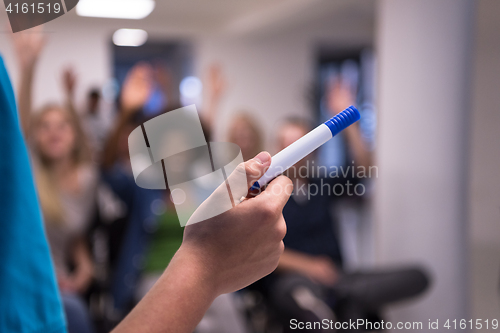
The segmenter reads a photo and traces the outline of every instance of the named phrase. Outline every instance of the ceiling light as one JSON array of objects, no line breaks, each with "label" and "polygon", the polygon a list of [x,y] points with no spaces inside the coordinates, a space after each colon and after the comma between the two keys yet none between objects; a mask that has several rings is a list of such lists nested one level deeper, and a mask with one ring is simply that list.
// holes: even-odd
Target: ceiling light
[{"label": "ceiling light", "polygon": [[154,0],[80,0],[76,8],[76,11],[79,16],[124,19],[142,19],[148,16],[153,10],[155,6]]},{"label": "ceiling light", "polygon": [[118,29],[113,35],[113,43],[118,46],[130,46],[135,47],[143,45],[148,39],[148,35],[146,31],[139,29]]},{"label": "ceiling light", "polygon": [[194,98],[200,95],[202,91],[202,84],[200,80],[197,77],[191,76],[190,76],[183,78],[180,84],[180,91],[181,95],[186,97],[189,98]]}]

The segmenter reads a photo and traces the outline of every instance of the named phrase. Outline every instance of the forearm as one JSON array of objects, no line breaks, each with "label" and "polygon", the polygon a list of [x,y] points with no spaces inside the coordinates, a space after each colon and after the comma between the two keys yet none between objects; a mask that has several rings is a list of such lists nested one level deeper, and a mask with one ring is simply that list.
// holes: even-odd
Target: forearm
[{"label": "forearm", "polygon": [[36,61],[31,63],[21,66],[21,73],[19,89],[18,94],[18,105],[19,115],[24,136],[25,136],[26,140],[29,132],[29,127],[32,105],[32,91],[33,79]]},{"label": "forearm", "polygon": [[353,126],[348,127],[345,131],[350,150],[351,150],[353,155],[354,161],[357,166],[362,166],[367,168],[371,165],[372,161],[372,155],[362,137],[361,132],[358,125],[354,124]]},{"label": "forearm", "polygon": [[78,117],[74,101],[73,93],[71,92],[66,92],[66,95],[65,100],[66,98],[65,104],[68,111],[74,117]]},{"label": "forearm", "polygon": [[112,333],[142,332],[146,333],[169,332],[189,333],[193,331],[217,295],[216,291],[209,277],[204,270],[198,258],[181,247],[172,260],[168,267],[158,281],[149,292],[131,312],[115,329]]},{"label": "forearm", "polygon": [[92,279],[94,272],[94,265],[90,253],[84,240],[78,240],[74,251],[75,267],[75,271],[73,275],[74,282],[79,292],[85,292],[89,285]]},{"label": "forearm", "polygon": [[39,26],[32,29],[14,34],[12,36],[13,45],[16,53],[16,58],[18,62],[21,74],[18,95],[18,107],[21,124],[25,137],[29,135],[30,112],[31,114],[32,90],[33,76],[40,53],[45,43],[45,38],[42,32],[42,26]]}]

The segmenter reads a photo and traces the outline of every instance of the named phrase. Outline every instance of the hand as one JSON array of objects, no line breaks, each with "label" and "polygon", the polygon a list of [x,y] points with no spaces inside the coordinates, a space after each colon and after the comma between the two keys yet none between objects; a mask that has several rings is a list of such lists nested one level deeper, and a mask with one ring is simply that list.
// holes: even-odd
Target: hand
[{"label": "hand", "polygon": [[[338,79],[330,81],[328,85],[327,98],[328,107],[331,114],[333,116],[344,110],[347,107],[355,104],[356,94],[356,89],[348,84]],[[348,145],[357,166],[361,166],[368,168],[372,162],[372,155],[362,137],[358,122],[348,127],[343,131],[343,135],[347,138]]]},{"label": "hand", "polygon": [[[73,273],[69,274],[63,271],[57,271],[57,279],[58,285],[60,290],[71,293],[78,293],[83,294],[87,290],[90,285],[92,281],[93,275],[93,267],[83,264],[84,267],[77,267]],[[83,243],[77,243],[77,247],[76,249],[81,251],[81,248],[79,246]],[[75,260],[79,260],[78,255]]]},{"label": "hand", "polygon": [[159,86],[160,86],[162,90],[166,95],[167,103],[171,103],[172,96],[174,95],[173,91],[175,84],[175,80],[173,79],[171,70],[163,65],[157,63],[154,67],[154,79]]},{"label": "hand", "polygon": [[[281,176],[271,182],[265,191],[256,197],[245,200],[235,207],[223,213],[202,222],[187,225],[185,229],[183,243],[160,278],[148,293],[113,332],[117,333],[142,332],[157,333],[164,332],[167,326],[169,331],[185,333],[192,332],[207,310],[217,296],[243,288],[273,271],[277,266],[279,258],[284,248],[283,241],[286,231],[286,226],[282,214],[282,210],[291,193],[292,183],[288,178]],[[261,153],[253,159],[240,165],[230,176],[228,180],[235,175],[238,179],[244,169],[246,176],[246,191],[269,168],[271,157],[268,153]]]},{"label": "hand", "polygon": [[63,86],[67,96],[72,97],[74,94],[75,87],[76,85],[77,77],[73,68],[69,67],[65,69],[64,69],[62,77]]},{"label": "hand", "polygon": [[128,113],[136,111],[144,106],[148,99],[153,88],[153,75],[154,75],[152,67],[148,64],[144,63],[139,63],[130,70],[124,82],[121,95],[121,103],[122,111]]},{"label": "hand", "polygon": [[312,280],[318,283],[322,284],[326,286],[333,286],[339,278],[339,274],[337,269],[334,263],[330,258],[323,256],[317,256],[312,258],[303,266],[302,273]]},{"label": "hand", "polygon": [[327,102],[328,108],[332,115],[335,115],[342,111],[349,106],[355,104],[356,96],[356,90],[352,87],[342,80],[338,79],[333,79],[335,80],[330,80],[327,86]]},{"label": "hand", "polygon": [[[184,262],[191,262],[197,267],[197,271],[207,286],[208,290],[214,290],[215,296],[225,293],[236,291],[271,273],[277,266],[280,256],[284,249],[283,239],[286,233],[286,225],[282,214],[282,210],[290,195],[293,188],[291,180],[284,176],[280,176],[271,182],[266,189],[258,196],[245,200],[235,207],[224,213],[204,221],[186,226],[182,245],[177,255]],[[247,189],[265,173],[271,163],[271,156],[265,152],[260,154],[240,166],[245,170],[247,178]]]},{"label": "hand", "polygon": [[16,55],[22,69],[34,65],[45,45],[46,41],[45,34],[44,36],[42,26],[38,26],[31,29],[12,34],[12,39]]}]

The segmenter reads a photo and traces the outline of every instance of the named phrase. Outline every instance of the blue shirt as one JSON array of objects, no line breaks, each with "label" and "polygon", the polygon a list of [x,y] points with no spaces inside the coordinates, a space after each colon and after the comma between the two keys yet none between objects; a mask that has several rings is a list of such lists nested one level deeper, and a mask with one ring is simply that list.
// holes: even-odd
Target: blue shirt
[{"label": "blue shirt", "polygon": [[40,209],[35,189],[26,146],[22,136],[12,87],[2,59],[0,56],[0,216],[0,332],[36,332],[53,333],[66,332],[64,315],[58,291],[54,272],[44,231]]}]

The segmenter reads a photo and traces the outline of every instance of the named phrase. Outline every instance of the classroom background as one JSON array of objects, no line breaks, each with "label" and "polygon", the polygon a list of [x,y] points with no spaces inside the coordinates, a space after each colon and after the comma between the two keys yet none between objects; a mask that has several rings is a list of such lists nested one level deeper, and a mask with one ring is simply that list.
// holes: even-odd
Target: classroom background
[{"label": "classroom background", "polygon": [[[87,122],[95,151],[101,151],[117,124],[120,94],[131,71],[146,63],[153,76],[147,100],[142,109],[144,117],[152,117],[169,107],[195,104],[202,117],[213,117],[210,128],[212,141],[230,141],[234,118],[242,114],[249,115],[260,134],[262,147],[273,155],[278,149],[276,134],[284,119],[296,117],[318,124],[328,116],[329,83],[338,79],[351,88],[352,100],[362,113],[360,133],[370,152],[376,172],[362,183],[367,187],[362,199],[342,201],[331,207],[336,215],[345,271],[373,269],[386,265],[417,265],[425,269],[431,282],[427,291],[416,299],[390,306],[384,313],[384,320],[405,322],[456,319],[500,319],[500,33],[500,2],[493,0],[405,0],[353,1],[333,0],[180,0],[158,1],[150,15],[141,19],[96,18],[78,15],[77,9],[43,26],[47,42],[40,55],[33,80],[33,109],[37,110],[49,103],[65,103],[68,80],[74,80],[73,97],[76,111],[86,115],[94,98],[97,117]],[[103,234],[95,231],[89,237],[96,266],[97,296],[87,295],[87,303],[97,327],[107,328],[119,319],[103,290],[109,290],[109,259],[116,255]],[[6,14],[3,10],[0,14],[0,49],[15,88],[19,86],[20,72]],[[348,154],[345,142],[340,137],[319,150],[316,160],[318,164],[331,166],[344,165]],[[258,299],[243,300],[239,307],[252,322],[245,328],[251,332],[272,332],[271,328],[258,323],[266,309],[258,308]],[[151,208],[157,216],[164,216],[167,205],[157,200]],[[120,220],[120,205],[111,205],[111,219]],[[137,264],[139,271],[160,265],[153,256],[146,267]],[[165,248],[155,242],[156,250],[172,251],[179,238],[174,237],[174,245]],[[98,200],[106,203],[114,201],[101,194]]]}]

